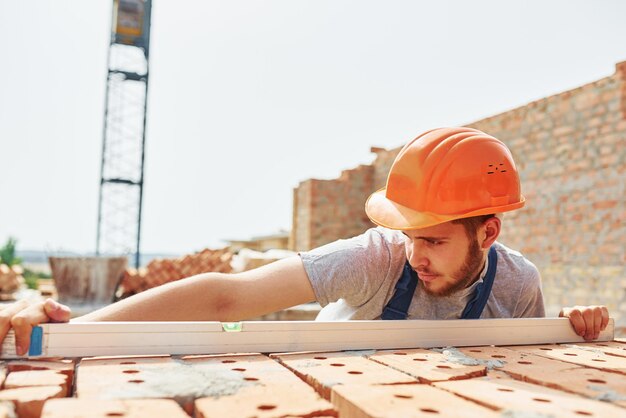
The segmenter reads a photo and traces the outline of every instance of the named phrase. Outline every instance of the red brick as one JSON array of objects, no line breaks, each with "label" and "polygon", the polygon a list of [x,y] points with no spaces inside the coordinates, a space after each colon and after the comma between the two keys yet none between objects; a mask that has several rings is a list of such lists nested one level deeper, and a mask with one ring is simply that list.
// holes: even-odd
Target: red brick
[{"label": "red brick", "polygon": [[319,396],[314,390],[286,368],[266,356],[257,354],[250,355],[189,356],[183,358],[186,363],[210,376],[221,376],[230,380],[230,386],[214,385],[214,391],[211,396],[199,399],[195,402],[196,414],[199,418],[219,417],[238,417],[329,416],[337,415],[331,404]]},{"label": "red brick", "polygon": [[[593,369],[588,369],[570,364],[565,362],[515,350],[515,347],[469,347],[458,350],[469,357],[484,360],[499,360],[502,364],[495,369],[503,371],[516,379],[558,389],[592,398],[604,396],[609,396],[616,399],[612,402],[621,406],[626,406],[626,377],[620,374]],[[553,346],[544,346],[545,350]]]},{"label": "red brick", "polygon": [[484,376],[486,373],[486,367],[482,365],[467,366],[448,361],[448,357],[443,353],[430,350],[420,349],[408,349],[404,350],[381,350],[372,355],[366,356],[371,360],[375,361],[408,374],[416,378],[423,383],[431,383],[437,381],[453,380]]},{"label": "red brick", "polygon": [[[188,414],[193,414],[195,399],[206,397],[217,397],[222,398],[232,394],[239,394],[242,388],[256,387],[259,381],[269,381],[276,379],[285,382],[291,387],[303,384],[303,390],[308,390],[311,399],[320,399],[315,392],[282,366],[264,356],[257,355],[254,359],[266,359],[263,365],[255,366],[243,356],[233,359],[216,356],[184,357],[181,361],[165,357],[140,357],[83,359],[78,368],[76,387],[76,396],[81,399],[167,398],[176,400]],[[230,361],[239,361],[246,364],[240,372]],[[272,370],[284,373],[279,376],[273,374]]]},{"label": "red brick", "polygon": [[559,360],[566,362],[617,373],[626,374],[626,357],[621,357],[612,355],[608,355],[599,350],[590,350],[578,347],[573,345],[561,346],[552,345],[548,346],[532,345],[534,346],[519,346],[511,348],[514,350]]},{"label": "red brick", "polygon": [[524,416],[530,416],[534,413],[544,416],[572,417],[589,416],[620,416],[624,412],[622,408],[598,401],[576,397],[566,393],[551,391],[547,392],[542,388],[538,388],[534,385],[518,382],[512,385],[500,380],[496,382],[479,379],[475,379],[471,381],[453,381],[434,383],[435,386],[456,394],[464,398],[476,401],[482,404],[500,411],[522,411]]},{"label": "red brick", "polygon": [[359,352],[329,352],[322,353],[273,354],[272,357],[277,359],[317,390],[325,399],[330,399],[331,387],[337,384],[406,384],[417,383],[417,379],[373,361],[367,359]]},{"label": "red brick", "polygon": [[163,399],[137,400],[86,400],[73,398],[71,399],[54,399],[45,403],[42,413],[42,418],[98,418],[113,417],[136,418],[154,418],[158,417],[177,418],[190,418],[175,401]]},{"label": "red brick", "polygon": [[0,401],[11,401],[14,405],[19,418],[39,418],[44,404],[49,399],[62,397],[63,389],[59,386],[40,386],[38,387],[33,387],[10,389],[0,391]]},{"label": "red brick", "polygon": [[487,408],[461,398],[445,391],[426,385],[412,385],[369,386],[363,385],[337,385],[333,387],[332,402],[336,405],[340,417],[375,417],[379,418],[444,417],[467,417],[486,418],[502,416]]},{"label": "red brick", "polygon": [[144,398],[169,398],[177,400],[182,407],[187,411],[193,411],[193,402],[196,396],[196,391],[202,389],[192,385],[200,383],[196,380],[191,383],[193,372],[180,363],[175,361],[168,356],[136,356],[134,357],[119,357],[82,359],[77,369],[75,396],[81,399],[121,399]]},{"label": "red brick", "polygon": [[593,204],[593,208],[597,210],[605,209],[609,209],[614,207],[618,204],[617,200],[605,200],[607,201],[594,202]]},{"label": "red brick", "polygon": [[60,386],[63,390],[61,397],[68,396],[70,390],[68,383],[68,376],[60,372],[51,370],[41,370],[39,371],[21,371],[9,373],[5,381],[4,388],[9,389],[24,387],[41,386]]},{"label": "red brick", "polygon": [[16,360],[7,362],[7,367],[9,372],[26,371],[31,371],[48,370],[57,371],[66,375],[67,375],[70,382],[73,380],[74,376],[75,361],[70,359],[54,359],[49,358],[45,359],[39,360],[34,359],[26,360]]}]

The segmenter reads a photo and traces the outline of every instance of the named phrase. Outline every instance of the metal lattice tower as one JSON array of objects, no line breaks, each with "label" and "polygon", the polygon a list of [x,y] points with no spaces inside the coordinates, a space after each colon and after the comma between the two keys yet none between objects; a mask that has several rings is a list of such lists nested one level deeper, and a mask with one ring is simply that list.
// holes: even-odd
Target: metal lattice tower
[{"label": "metal lattice tower", "polygon": [[135,253],[135,266],[139,267],[142,205],[144,176],[144,156],[147,96],[148,90],[151,0],[113,0],[112,32],[108,60],[108,70],[103,137],[96,252],[99,255],[126,255]]}]

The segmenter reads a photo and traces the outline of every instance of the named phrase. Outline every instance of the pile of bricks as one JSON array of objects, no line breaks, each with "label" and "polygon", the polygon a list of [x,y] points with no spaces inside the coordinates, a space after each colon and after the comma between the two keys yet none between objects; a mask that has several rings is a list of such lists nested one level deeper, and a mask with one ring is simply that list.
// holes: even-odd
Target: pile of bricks
[{"label": "pile of bricks", "polygon": [[125,271],[118,290],[117,296],[123,298],[166,283],[194,275],[207,272],[214,272],[229,273],[232,271],[231,262],[233,255],[227,248],[215,250],[206,249],[194,254],[174,259],[156,259],[148,263],[146,267],[137,269],[130,268]]},{"label": "pile of bricks", "polygon": [[84,418],[121,417],[130,418],[289,417],[425,417],[446,416],[481,417],[622,417],[626,416],[626,339],[613,342],[500,347],[488,346],[459,348],[345,351],[312,353],[242,354],[171,356],[99,357],[78,359],[20,360],[1,363],[0,417],[37,418]]},{"label": "pile of bricks", "polygon": [[0,264],[0,300],[14,300],[13,293],[21,288],[25,283],[23,276],[23,269],[20,265],[9,266],[5,264]]}]

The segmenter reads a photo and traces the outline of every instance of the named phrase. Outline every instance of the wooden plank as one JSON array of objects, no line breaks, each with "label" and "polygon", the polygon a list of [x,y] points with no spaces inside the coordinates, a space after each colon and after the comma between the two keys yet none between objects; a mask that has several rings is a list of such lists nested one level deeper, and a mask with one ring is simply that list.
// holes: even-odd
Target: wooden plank
[{"label": "wooden plank", "polygon": [[[37,327],[42,334],[40,343],[33,337],[29,355],[36,356],[80,357],[106,355],[164,354],[200,354],[243,352],[330,351],[357,349],[380,349],[421,348],[454,346],[536,344],[566,342],[583,342],[582,337],[576,335],[567,318],[533,318],[523,319],[375,321],[339,321],[335,322],[281,321],[242,322],[235,324],[223,324],[216,322],[115,322],[47,324]],[[2,346],[2,357],[7,358],[15,357],[14,336],[11,331]],[[599,341],[610,341],[613,337],[613,320],[601,335]]]},{"label": "wooden plank", "polygon": [[626,407],[626,376],[596,369],[586,368],[561,361],[509,349],[514,347],[474,347],[458,349],[460,353],[469,357],[493,362],[491,367],[495,370],[503,371],[516,379],[533,383],[585,396],[594,399],[602,400]]},{"label": "wooden plank", "polygon": [[513,350],[522,352],[535,354],[543,357],[555,359],[570,363],[612,372],[626,374],[626,357],[608,355],[599,350],[593,350],[585,349],[572,345],[535,345],[533,346],[524,346],[512,347]]},{"label": "wooden plank", "polygon": [[350,384],[348,385],[337,385],[332,387],[332,401],[339,411],[339,416],[343,418],[362,418],[366,417],[387,418],[447,417],[470,418],[493,418],[502,416],[487,408],[461,398],[445,391],[424,384],[379,386]]},{"label": "wooden plank", "polygon": [[325,399],[330,399],[331,388],[337,385],[360,384],[417,384],[417,380],[401,372],[369,360],[363,356],[368,352],[357,352],[294,353],[290,354],[272,354],[271,357],[277,359],[283,364],[316,389]]},{"label": "wooden plank", "polygon": [[431,383],[436,381],[440,381],[464,379],[486,375],[486,365],[477,363],[470,365],[457,363],[450,361],[447,356],[440,352],[422,349],[406,349],[404,350],[380,350],[371,355],[366,355],[369,359],[401,371],[417,379],[421,383]]},{"label": "wooden plank", "polygon": [[519,385],[512,387],[501,381],[491,381],[480,379],[452,381],[434,383],[434,386],[447,390],[464,398],[472,400],[480,404],[505,412],[510,416],[529,416],[530,411],[543,416],[553,416],[579,418],[583,416],[599,416],[603,417],[616,416],[622,416],[626,412],[622,408],[598,401],[575,397],[565,394],[549,394],[544,391],[536,391],[532,384]]}]

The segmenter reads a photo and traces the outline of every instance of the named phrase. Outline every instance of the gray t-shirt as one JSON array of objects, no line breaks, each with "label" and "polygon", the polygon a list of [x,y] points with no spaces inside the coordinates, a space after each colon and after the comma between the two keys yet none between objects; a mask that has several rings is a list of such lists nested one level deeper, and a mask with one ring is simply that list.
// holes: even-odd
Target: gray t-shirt
[{"label": "gray t-shirt", "polygon": [[[317,299],[323,308],[316,320],[365,320],[380,319],[382,311],[392,296],[406,260],[405,237],[401,232],[378,227],[370,229],[361,235],[350,239],[340,240],[300,254]],[[501,318],[544,317],[545,313],[539,272],[534,265],[521,254],[497,242],[495,246],[498,256],[496,273],[491,294],[480,318]],[[466,288],[449,296],[432,296],[424,292],[420,281],[417,287],[408,312],[408,319],[459,319],[476,286],[481,282],[486,270],[486,265],[478,281]]]}]

